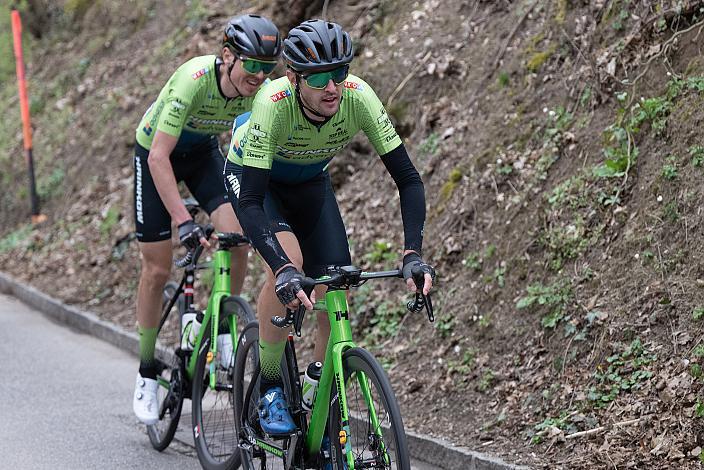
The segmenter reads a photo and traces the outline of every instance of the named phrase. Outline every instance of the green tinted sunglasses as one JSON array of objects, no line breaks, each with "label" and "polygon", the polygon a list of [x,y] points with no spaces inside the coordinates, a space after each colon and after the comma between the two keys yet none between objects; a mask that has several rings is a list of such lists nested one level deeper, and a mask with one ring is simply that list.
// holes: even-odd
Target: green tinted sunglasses
[{"label": "green tinted sunglasses", "polygon": [[251,58],[240,57],[240,61],[245,72],[255,75],[261,71],[266,75],[272,73],[278,63],[275,61],[263,61]]},{"label": "green tinted sunglasses", "polygon": [[331,79],[337,86],[343,83],[349,74],[349,65],[344,65],[344,66],[328,71],[303,75],[302,76],[307,86],[314,89],[324,89],[328,84]]}]

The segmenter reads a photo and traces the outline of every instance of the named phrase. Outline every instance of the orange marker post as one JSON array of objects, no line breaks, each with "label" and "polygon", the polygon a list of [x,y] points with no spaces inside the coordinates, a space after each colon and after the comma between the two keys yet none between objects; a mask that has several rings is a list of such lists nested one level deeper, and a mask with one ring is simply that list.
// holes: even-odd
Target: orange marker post
[{"label": "orange marker post", "polygon": [[16,71],[23,127],[24,147],[29,176],[31,207],[31,214],[33,223],[39,223],[47,218],[39,213],[39,208],[38,197],[36,191],[32,150],[32,133],[28,100],[27,96],[25,72],[23,57],[21,34],[22,29],[20,16],[18,10],[13,10],[11,14],[14,45],[14,52],[16,60]]}]

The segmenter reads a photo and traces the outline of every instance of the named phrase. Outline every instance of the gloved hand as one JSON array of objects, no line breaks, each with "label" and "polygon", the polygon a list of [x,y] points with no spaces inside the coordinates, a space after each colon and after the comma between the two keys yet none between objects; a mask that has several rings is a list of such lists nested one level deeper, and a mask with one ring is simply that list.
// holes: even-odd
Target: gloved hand
[{"label": "gloved hand", "polygon": [[188,249],[191,250],[198,246],[199,244],[203,243],[207,244],[204,233],[201,227],[194,222],[193,219],[189,219],[178,226],[179,239],[181,244]]},{"label": "gloved hand", "polygon": [[404,255],[403,262],[402,273],[405,280],[410,291],[418,291],[422,289],[423,294],[427,295],[431,288],[436,275],[435,270],[433,267],[423,262],[421,256],[414,252]]},{"label": "gloved hand", "polygon": [[[294,301],[298,299],[305,304],[306,302],[297,295],[302,291],[301,282],[304,276],[293,267],[289,266],[282,269],[277,275],[275,288],[276,294],[281,303],[293,309],[298,306]],[[307,297],[304,292],[303,295],[307,301]],[[312,305],[308,300],[311,309]]]}]

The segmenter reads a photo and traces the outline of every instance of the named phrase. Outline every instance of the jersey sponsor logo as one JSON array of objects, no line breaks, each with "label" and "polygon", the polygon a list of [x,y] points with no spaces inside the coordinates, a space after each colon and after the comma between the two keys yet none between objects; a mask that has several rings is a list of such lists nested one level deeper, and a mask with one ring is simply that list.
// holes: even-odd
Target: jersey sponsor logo
[{"label": "jersey sponsor logo", "polygon": [[395,132],[394,131],[393,135],[390,135],[385,138],[385,141],[388,143],[392,141],[398,137],[397,133]]},{"label": "jersey sponsor logo", "polygon": [[291,95],[291,91],[289,90],[284,90],[271,95],[270,97],[273,102],[277,102]]},{"label": "jersey sponsor logo", "polygon": [[303,156],[312,156],[323,155],[337,152],[345,147],[344,145],[335,146],[335,147],[295,151],[291,150],[281,146],[277,146],[277,153],[287,158]]},{"label": "jersey sponsor logo", "polygon": [[195,80],[196,80],[205,75],[209,72],[207,68],[204,68],[192,74],[192,79]]},{"label": "jersey sponsor logo", "polygon": [[174,100],[170,102],[172,107],[175,111],[179,111],[185,109],[186,106],[177,99]]},{"label": "jersey sponsor logo", "polygon": [[231,124],[231,120],[216,119],[204,119],[193,116],[191,116],[189,120],[189,126],[195,128],[207,126],[221,126],[225,127],[229,129]]},{"label": "jersey sponsor logo", "polygon": [[356,90],[359,91],[363,91],[365,87],[361,84],[356,82],[345,81],[344,83],[344,87],[350,89]]},{"label": "jersey sponsor logo", "polygon": [[147,122],[143,128],[143,132],[148,136],[151,136],[153,130],[149,123]]},{"label": "jersey sponsor logo", "polygon": [[261,130],[261,128],[260,124],[253,124],[249,129],[249,131],[254,137],[259,138],[265,138],[268,136],[267,132]]},{"label": "jersey sponsor logo", "polygon": [[341,128],[336,128],[334,132],[329,135],[329,138],[332,139],[337,138],[348,135],[348,133],[347,129]]},{"label": "jersey sponsor logo", "polygon": [[[164,105],[165,104],[163,100],[160,100],[149,123],[150,127],[155,127],[157,124],[158,119],[163,109]],[[151,110],[151,105],[150,108]]]}]

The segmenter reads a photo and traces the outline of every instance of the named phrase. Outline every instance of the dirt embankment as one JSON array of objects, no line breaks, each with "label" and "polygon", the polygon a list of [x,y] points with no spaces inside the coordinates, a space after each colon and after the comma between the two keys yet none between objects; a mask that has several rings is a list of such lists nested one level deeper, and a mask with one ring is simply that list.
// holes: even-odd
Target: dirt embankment
[{"label": "dirt embankment", "polygon": [[[704,405],[701,400],[704,303],[704,269],[698,257],[703,236],[699,205],[704,161],[703,133],[702,2],[582,1],[424,1],[362,0],[328,4],[328,17],[345,25],[358,40],[354,71],[372,85],[387,106],[425,181],[428,203],[424,256],[439,268],[436,324],[404,312],[399,286],[369,286],[353,297],[357,335],[386,364],[402,404],[407,427],[523,463],[554,468],[630,467],[682,468],[699,466]],[[29,67],[35,114],[39,181],[49,224],[35,229],[22,224],[26,204],[17,124],[9,107],[3,115],[2,200],[4,269],[69,302],[82,305],[127,328],[134,327],[134,293],[138,272],[138,250],[132,238],[130,149],[137,120],[173,69],[189,56],[214,52],[221,25],[232,12],[225,2],[178,4],[137,0],[129,10],[106,0],[71,11],[85,2],[68,2],[53,13],[58,27],[35,39]],[[373,270],[397,263],[402,234],[395,187],[364,138],[359,138],[335,160],[332,170],[357,263]],[[13,107],[14,83],[0,87],[4,105]],[[253,293],[260,273],[256,261],[246,289]],[[319,17],[325,2],[312,2],[305,14]]]}]

